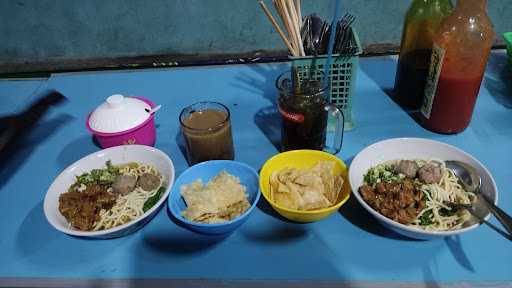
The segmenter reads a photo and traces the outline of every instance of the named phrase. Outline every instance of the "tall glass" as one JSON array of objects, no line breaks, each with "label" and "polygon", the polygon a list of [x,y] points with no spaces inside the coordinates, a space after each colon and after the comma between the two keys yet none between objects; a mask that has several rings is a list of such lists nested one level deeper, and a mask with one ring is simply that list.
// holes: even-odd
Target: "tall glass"
[{"label": "tall glass", "polygon": [[[338,153],[341,149],[344,126],[344,117],[342,111],[335,105],[328,102],[328,86],[322,80],[323,76],[303,79],[302,81],[293,81],[289,78],[291,73],[287,72],[280,75],[276,81],[276,86],[279,93],[278,106],[282,121],[282,151],[305,149],[322,150],[334,154]],[[327,145],[326,140],[326,134],[328,118],[333,116],[336,120],[335,136],[332,145]]]},{"label": "tall glass", "polygon": [[234,160],[234,151],[230,119],[230,111],[225,105],[215,102],[198,102],[187,107],[182,110],[179,118],[181,129],[185,139],[189,164],[193,165],[200,162],[211,160]]}]

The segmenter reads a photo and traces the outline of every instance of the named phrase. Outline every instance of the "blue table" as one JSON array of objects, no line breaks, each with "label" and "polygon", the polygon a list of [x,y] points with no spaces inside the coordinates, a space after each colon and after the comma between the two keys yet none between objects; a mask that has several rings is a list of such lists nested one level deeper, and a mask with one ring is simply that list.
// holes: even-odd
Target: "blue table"
[{"label": "blue table", "polygon": [[[266,159],[279,152],[275,146],[279,139],[278,115],[275,108],[274,78],[289,65],[283,63],[109,72],[90,72],[53,75],[47,79],[16,81],[0,81],[0,115],[16,111],[27,105],[46,89],[59,89],[70,101],[48,113],[28,136],[16,154],[0,166],[0,229],[0,286],[29,285],[59,286],[64,284],[84,286],[114,283],[129,286],[134,283],[160,285],[175,284],[231,286],[282,285],[289,287],[319,286],[326,287],[387,287],[398,286],[433,287],[462,285],[512,287],[512,243],[485,226],[463,236],[436,241],[417,241],[404,238],[387,230],[373,219],[353,198],[336,213],[324,221],[308,224],[291,223],[278,217],[263,199],[248,221],[234,233],[226,237],[201,236],[183,229],[171,221],[165,208],[144,228],[124,238],[108,240],[87,240],[68,236],[55,230],[47,223],[43,211],[43,198],[51,182],[64,168],[87,154],[98,150],[85,128],[85,116],[108,96],[115,93],[144,96],[163,106],[156,117],[158,139],[155,146],[169,154],[174,162],[178,175],[188,167],[181,149],[175,142],[179,134],[178,117],[181,108],[198,100],[216,100],[225,103],[232,113],[236,159],[259,169]],[[509,84],[512,78],[504,66],[505,54],[500,50],[492,55],[470,127],[461,134],[450,136],[434,134],[423,129],[392,101],[386,94],[393,86],[396,62],[394,57],[362,58],[359,69],[354,104],[355,129],[345,134],[343,149],[338,155],[348,164],[359,151],[371,143],[391,137],[423,137],[450,143],[472,154],[488,167],[497,182],[501,207],[512,213],[512,190],[509,185],[512,178],[512,88]]]}]

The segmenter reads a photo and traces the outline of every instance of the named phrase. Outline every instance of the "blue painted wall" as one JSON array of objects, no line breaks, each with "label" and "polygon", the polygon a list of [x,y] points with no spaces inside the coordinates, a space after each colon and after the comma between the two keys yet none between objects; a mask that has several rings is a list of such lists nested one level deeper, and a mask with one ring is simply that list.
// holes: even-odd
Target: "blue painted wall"
[{"label": "blue painted wall", "polygon": [[[0,64],[40,61],[46,61],[49,57],[60,59],[75,59],[165,54],[241,53],[259,50],[283,50],[284,46],[261,11],[256,0],[84,0],[1,0],[0,7]],[[364,45],[379,43],[398,43],[400,40],[403,16],[410,0],[343,0],[344,10],[356,15],[358,19],[356,25]],[[512,0],[489,0],[489,12],[499,34],[512,28]],[[331,18],[335,0],[303,0],[303,15],[315,12],[325,17]]]}]

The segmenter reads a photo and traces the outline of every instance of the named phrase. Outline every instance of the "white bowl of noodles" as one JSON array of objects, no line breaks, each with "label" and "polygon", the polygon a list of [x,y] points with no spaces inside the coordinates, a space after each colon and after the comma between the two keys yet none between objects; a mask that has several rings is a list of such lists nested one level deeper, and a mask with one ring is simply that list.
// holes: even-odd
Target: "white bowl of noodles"
[{"label": "white bowl of noodles", "polygon": [[163,152],[153,147],[140,145],[124,145],[101,150],[85,157],[70,165],[53,181],[46,194],[44,201],[44,210],[47,220],[56,229],[67,234],[76,236],[107,239],[124,236],[134,232],[143,226],[155,216],[168,196],[174,182],[175,172],[172,160]]},{"label": "white bowl of noodles", "polygon": [[[472,202],[477,200],[474,194],[468,193],[458,186],[456,177],[443,167],[444,160],[456,160],[464,162],[474,167],[482,179],[481,192],[485,194],[497,204],[498,194],[496,184],[489,170],[476,159],[469,154],[451,145],[432,140],[417,138],[397,138],[386,140],[370,145],[357,154],[351,163],[349,171],[349,179],[352,190],[357,200],[368,212],[379,220],[383,225],[396,232],[411,238],[429,240],[464,233],[478,227],[480,223],[464,209],[454,210],[446,202]],[[430,183],[423,182],[429,180],[421,179],[419,169],[429,163],[438,167],[441,175]],[[397,195],[391,201],[385,197],[393,197],[391,193],[394,185],[400,185],[395,195],[404,194],[407,187],[403,182],[413,182],[414,192],[406,191],[411,197],[403,203],[399,203]],[[399,168],[401,160],[411,160],[418,164],[415,171],[409,176],[405,176]],[[477,201],[476,213],[487,220],[490,216],[486,208]],[[379,181],[380,185],[378,191],[376,186]],[[424,198],[416,197],[420,193]]]}]

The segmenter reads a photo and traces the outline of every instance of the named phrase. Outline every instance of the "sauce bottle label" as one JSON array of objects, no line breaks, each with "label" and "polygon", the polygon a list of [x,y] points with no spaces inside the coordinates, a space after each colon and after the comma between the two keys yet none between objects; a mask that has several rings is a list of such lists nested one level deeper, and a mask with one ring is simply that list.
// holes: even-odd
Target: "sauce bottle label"
[{"label": "sauce bottle label", "polygon": [[427,78],[424,94],[423,102],[421,108],[421,112],[428,120],[430,117],[433,103],[436,92],[440,74],[442,69],[443,61],[445,54],[445,50],[434,43],[433,46],[429,71]]}]

